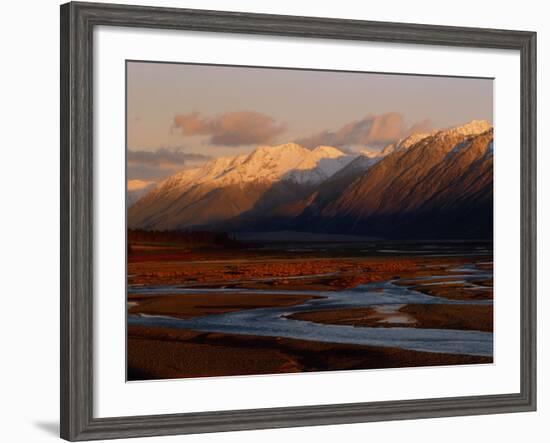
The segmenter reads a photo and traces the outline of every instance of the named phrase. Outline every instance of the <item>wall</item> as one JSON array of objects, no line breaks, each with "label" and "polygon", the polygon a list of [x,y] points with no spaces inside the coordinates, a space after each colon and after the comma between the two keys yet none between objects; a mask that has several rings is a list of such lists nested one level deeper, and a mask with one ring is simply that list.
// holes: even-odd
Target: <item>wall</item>
[{"label": "wall", "polygon": [[[58,139],[59,12],[58,2],[50,0],[28,0],[3,4],[1,33],[2,65],[0,72],[0,104],[3,154],[0,163],[0,186],[2,203],[0,256],[3,280],[0,328],[2,340],[2,363],[0,367],[0,399],[3,415],[2,440],[13,442],[31,442],[54,441],[58,431],[58,273],[58,194],[59,190]],[[550,224],[550,199],[546,198],[550,175],[544,170],[550,166],[548,122],[549,86],[541,80],[549,74],[550,46],[549,14],[545,11],[545,2],[530,0],[509,3],[465,0],[459,3],[422,0],[367,3],[348,0],[314,2],[285,0],[267,2],[208,0],[172,1],[164,0],[156,5],[404,22],[533,30],[538,32],[539,174],[539,409],[537,413],[395,422],[179,437],[153,438],[145,441],[215,442],[295,441],[302,440],[331,441],[370,441],[452,442],[492,440],[502,442],[522,440],[543,441],[543,426],[550,419],[548,382],[544,375],[549,369],[550,349],[542,347],[550,329],[542,321],[543,315],[550,315],[548,302],[544,297],[550,285],[542,279],[550,264],[550,231],[543,232],[543,226]],[[154,4],[154,2],[118,1],[124,3]]]}]

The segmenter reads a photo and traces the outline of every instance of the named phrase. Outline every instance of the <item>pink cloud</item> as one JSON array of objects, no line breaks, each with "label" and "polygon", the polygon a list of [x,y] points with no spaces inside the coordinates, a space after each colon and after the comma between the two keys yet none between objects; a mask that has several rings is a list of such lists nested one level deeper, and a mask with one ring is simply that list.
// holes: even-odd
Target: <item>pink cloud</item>
[{"label": "pink cloud", "polygon": [[211,118],[203,116],[197,112],[186,114],[176,115],[174,119],[174,127],[184,135],[189,136],[198,135],[209,136],[209,143],[214,145],[235,146],[246,145],[270,142],[285,130],[284,125],[277,123],[273,118],[261,113],[250,111],[236,111],[219,115]]},{"label": "pink cloud", "polygon": [[377,148],[385,146],[396,141],[413,132],[418,132],[425,131],[428,126],[432,123],[426,120],[412,126],[407,130],[403,116],[395,112],[375,115],[370,115],[358,120],[353,121],[346,124],[334,131],[323,131],[296,141],[308,147],[314,147],[320,145],[329,145],[343,148],[356,145],[368,146]]}]

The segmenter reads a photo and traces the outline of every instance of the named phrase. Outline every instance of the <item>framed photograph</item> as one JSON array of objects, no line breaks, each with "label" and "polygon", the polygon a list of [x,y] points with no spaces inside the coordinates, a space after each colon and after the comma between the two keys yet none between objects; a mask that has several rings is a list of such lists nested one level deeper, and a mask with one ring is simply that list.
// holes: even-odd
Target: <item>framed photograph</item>
[{"label": "framed photograph", "polygon": [[61,7],[61,436],[70,441],[528,411],[536,409],[536,189],[536,47],[536,34],[532,32],[101,4],[68,3]]}]

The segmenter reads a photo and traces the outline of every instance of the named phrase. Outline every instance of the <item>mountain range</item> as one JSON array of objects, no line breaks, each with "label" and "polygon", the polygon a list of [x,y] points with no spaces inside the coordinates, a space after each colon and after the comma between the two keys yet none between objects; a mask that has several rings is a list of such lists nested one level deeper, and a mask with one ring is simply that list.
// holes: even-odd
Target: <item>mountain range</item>
[{"label": "mountain range", "polygon": [[371,236],[394,239],[485,239],[492,238],[493,214],[493,129],[487,121],[473,121],[465,125],[425,134],[413,134],[378,151],[364,151],[358,154],[350,154],[330,146],[320,146],[310,150],[295,143],[258,147],[249,154],[214,159],[197,168],[184,170],[155,185],[128,208],[128,227],[152,230],[207,229],[237,232],[294,231]]},{"label": "mountain range", "polygon": [[136,180],[129,180],[127,184],[126,197],[127,203],[127,207],[131,206],[144,195],[156,186],[156,182],[152,181],[139,180],[135,179]]}]

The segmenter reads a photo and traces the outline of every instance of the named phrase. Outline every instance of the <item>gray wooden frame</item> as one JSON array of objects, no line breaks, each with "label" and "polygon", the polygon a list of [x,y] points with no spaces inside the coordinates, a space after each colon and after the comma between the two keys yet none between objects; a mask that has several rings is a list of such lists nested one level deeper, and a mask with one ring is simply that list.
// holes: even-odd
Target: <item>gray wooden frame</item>
[{"label": "gray wooden frame", "polygon": [[[536,33],[530,32],[288,16],[87,3],[69,3],[61,6],[61,371],[61,437],[70,441],[316,425],[527,411],[536,410]],[[262,409],[145,416],[93,418],[93,321],[93,229],[93,157],[92,48],[94,27],[98,25],[259,34],[285,36],[507,49],[519,51],[521,59],[521,212],[521,387],[520,393],[478,396]]]}]

